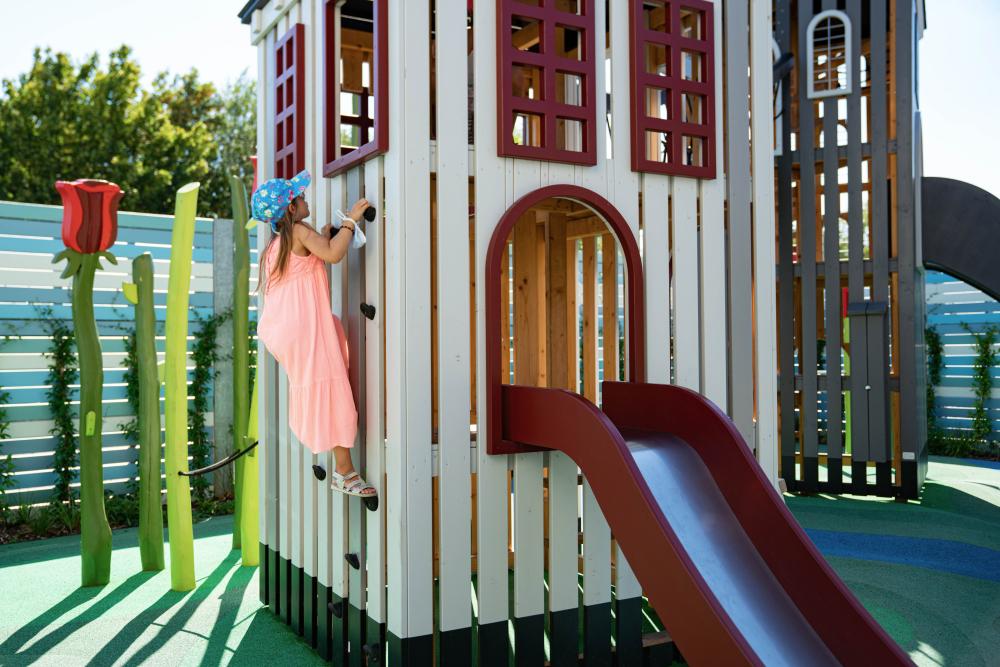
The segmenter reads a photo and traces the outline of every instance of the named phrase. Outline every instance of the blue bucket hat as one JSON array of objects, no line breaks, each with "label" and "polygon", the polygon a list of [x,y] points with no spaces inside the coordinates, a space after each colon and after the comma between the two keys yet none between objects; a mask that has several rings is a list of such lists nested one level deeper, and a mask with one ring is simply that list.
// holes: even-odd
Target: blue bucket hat
[{"label": "blue bucket hat", "polygon": [[277,224],[283,216],[285,211],[292,200],[302,194],[311,183],[311,177],[307,170],[303,170],[291,179],[273,178],[258,186],[251,197],[251,209],[253,218],[248,227],[255,221],[265,222],[269,224],[273,232],[278,232]]}]

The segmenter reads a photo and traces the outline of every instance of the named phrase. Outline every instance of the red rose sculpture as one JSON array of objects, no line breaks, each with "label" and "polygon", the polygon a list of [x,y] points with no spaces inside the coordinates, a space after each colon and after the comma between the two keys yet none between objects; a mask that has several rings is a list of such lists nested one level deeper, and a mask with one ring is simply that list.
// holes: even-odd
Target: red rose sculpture
[{"label": "red rose sculpture", "polygon": [[66,247],[84,254],[104,252],[114,244],[117,233],[117,220],[118,204],[124,194],[118,185],[107,181],[82,179],[70,182],[57,180],[55,186],[61,196],[64,209],[62,231],[63,240]]},{"label": "red rose sculpture", "polygon": [[81,582],[83,586],[107,585],[110,578],[111,532],[105,512],[102,459],[102,402],[103,380],[102,353],[94,315],[93,296],[95,272],[101,268],[101,259],[117,264],[116,258],[107,250],[114,244],[117,234],[117,209],[123,193],[117,184],[101,180],[77,180],[72,182],[58,181],[55,186],[61,196],[64,206],[62,236],[66,249],[56,255],[53,262],[67,261],[62,278],[72,278],[72,309],[80,372],[80,434]]}]

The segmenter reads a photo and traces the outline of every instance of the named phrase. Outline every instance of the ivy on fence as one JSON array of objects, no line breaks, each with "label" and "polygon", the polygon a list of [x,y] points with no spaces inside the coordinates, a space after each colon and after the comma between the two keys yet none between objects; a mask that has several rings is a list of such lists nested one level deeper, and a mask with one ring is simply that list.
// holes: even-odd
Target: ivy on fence
[{"label": "ivy on fence", "polygon": [[125,369],[123,376],[126,387],[126,395],[131,413],[130,419],[120,425],[120,431],[125,437],[132,452],[131,460],[136,474],[132,475],[128,483],[128,493],[138,493],[139,447],[139,425],[138,421],[139,403],[139,388],[138,365],[136,353],[136,336],[135,329],[131,328],[123,338],[125,351],[125,357],[121,364]]},{"label": "ivy on fence", "polygon": [[942,430],[937,421],[936,404],[936,385],[940,384],[943,367],[943,344],[941,336],[934,326],[928,326],[925,330],[925,341],[928,373],[926,391],[927,435],[928,441],[932,446],[940,441],[942,437]]},{"label": "ivy on fence", "polygon": [[993,431],[992,424],[987,407],[987,402],[991,396],[993,383],[992,378],[992,368],[996,365],[998,354],[995,348],[1000,330],[997,326],[992,325],[979,332],[975,332],[969,325],[963,323],[963,327],[974,339],[975,358],[973,364],[973,391],[975,397],[972,414],[972,438],[978,442],[988,441]]},{"label": "ivy on fence", "polygon": [[70,487],[76,478],[78,441],[75,420],[71,404],[74,395],[70,385],[79,384],[79,371],[73,330],[65,320],[54,318],[51,308],[43,308],[38,310],[48,331],[51,346],[45,355],[49,360],[49,368],[46,383],[49,387],[46,393],[54,425],[49,432],[57,438],[53,467],[57,476],[53,500],[62,501],[72,501],[73,497]]},{"label": "ivy on fence", "polygon": [[[216,346],[218,327],[232,315],[230,311],[214,314],[206,318],[196,315],[200,327],[194,334],[194,342],[192,356],[195,366],[189,392],[190,398],[188,416],[191,462],[191,468],[200,468],[208,464],[212,445],[206,426],[206,413],[210,411],[209,398],[209,390],[215,374],[214,369],[215,363],[224,358]],[[190,478],[195,497],[204,498],[208,495],[209,479],[203,475]]]},{"label": "ivy on fence", "polygon": [[[9,505],[6,498],[6,494],[15,484],[14,476],[15,468],[11,454],[3,455],[3,443],[0,442],[0,523],[8,523]],[[0,441],[10,438],[10,423],[8,414],[5,406],[10,402],[10,394],[0,386]],[[6,343],[10,339],[6,337],[2,343]]]}]

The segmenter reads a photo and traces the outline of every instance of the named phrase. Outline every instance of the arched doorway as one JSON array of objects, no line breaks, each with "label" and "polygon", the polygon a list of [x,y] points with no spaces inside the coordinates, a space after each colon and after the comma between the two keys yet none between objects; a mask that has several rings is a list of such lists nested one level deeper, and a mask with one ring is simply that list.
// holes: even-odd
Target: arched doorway
[{"label": "arched doorway", "polygon": [[926,177],[922,179],[921,213],[924,266],[950,274],[979,289],[993,298],[1000,301],[1000,266],[995,253],[1000,246],[1000,199],[980,188],[965,182],[946,178]]},{"label": "arched doorway", "polygon": [[[592,213],[605,227],[601,237],[614,239],[623,270],[624,335],[624,379],[642,382],[645,375],[643,283],[641,259],[637,243],[627,222],[610,202],[588,189],[571,185],[555,185],[539,189],[522,197],[502,217],[493,233],[487,255],[485,271],[486,306],[487,436],[487,451],[491,454],[505,454],[533,451],[525,446],[502,440],[503,408],[501,385],[512,380],[504,377],[503,353],[508,332],[503,330],[504,313],[509,302],[504,289],[510,289],[510,283],[503,278],[509,275],[508,252],[515,230],[546,202],[567,202],[569,212]],[[563,249],[546,246],[546,257],[558,255]],[[572,389],[558,380],[553,386]]]}]

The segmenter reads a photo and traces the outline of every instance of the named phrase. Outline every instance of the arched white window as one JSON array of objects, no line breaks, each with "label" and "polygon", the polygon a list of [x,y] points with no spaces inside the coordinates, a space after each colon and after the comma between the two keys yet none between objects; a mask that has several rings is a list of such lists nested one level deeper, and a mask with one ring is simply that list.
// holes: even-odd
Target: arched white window
[{"label": "arched white window", "polygon": [[851,32],[851,24],[847,14],[837,10],[826,10],[817,15],[810,21],[807,31],[808,96],[812,99],[849,95],[852,91],[851,73],[852,69]]}]

